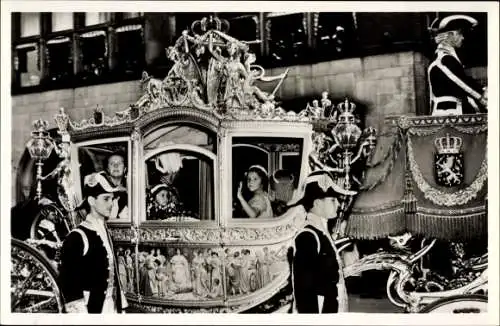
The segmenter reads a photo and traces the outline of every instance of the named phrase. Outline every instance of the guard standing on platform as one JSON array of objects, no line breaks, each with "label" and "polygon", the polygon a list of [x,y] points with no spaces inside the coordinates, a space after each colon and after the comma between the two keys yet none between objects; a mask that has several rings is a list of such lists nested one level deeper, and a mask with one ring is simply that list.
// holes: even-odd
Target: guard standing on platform
[{"label": "guard standing on platform", "polygon": [[71,231],[64,241],[61,251],[61,261],[58,280],[65,302],[65,308],[67,313],[120,313],[128,306],[118,279],[119,275],[111,239],[105,222],[110,216],[112,208],[117,203],[113,199],[119,188],[114,187],[104,172],[90,174],[85,177],[83,192],[84,200],[77,208],[85,208],[87,212],[86,218],[81,224]]},{"label": "guard standing on platform", "polygon": [[304,197],[291,206],[302,205],[307,213],[304,227],[296,234],[292,262],[292,278],[294,297],[294,312],[303,313],[334,313],[347,311],[347,296],[342,269],[343,265],[327,226],[329,219],[336,217],[342,196],[353,196],[356,192],[343,189],[333,181],[331,174],[326,171],[315,171],[308,176],[305,182],[305,188]]},{"label": "guard standing on platform", "polygon": [[483,113],[487,112],[487,100],[486,91],[471,78],[466,76],[463,65],[456,52],[456,49],[460,48],[464,40],[464,34],[478,24],[476,20],[470,16],[462,15],[451,15],[440,20],[436,19],[431,25],[430,29],[435,33],[434,39],[437,44],[436,55],[434,60],[430,65],[428,69],[428,78],[430,93],[430,98],[431,114],[440,116],[447,115],[454,115]]}]

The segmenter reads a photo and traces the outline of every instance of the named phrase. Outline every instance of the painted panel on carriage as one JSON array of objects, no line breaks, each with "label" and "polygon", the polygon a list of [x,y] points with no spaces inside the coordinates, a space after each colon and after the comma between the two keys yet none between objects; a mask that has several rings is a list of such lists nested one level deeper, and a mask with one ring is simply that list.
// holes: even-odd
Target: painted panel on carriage
[{"label": "painted panel on carriage", "polygon": [[79,177],[76,181],[77,186],[80,190],[80,198],[85,178],[91,174],[97,172],[105,171],[108,178],[116,187],[120,187],[122,190],[117,192],[115,198],[117,207],[112,210],[112,214],[108,221],[115,222],[130,222],[130,211],[129,198],[130,188],[130,174],[129,145],[127,141],[115,141],[110,142],[94,143],[88,145],[78,146],[78,152]]},{"label": "painted panel on carriage", "polygon": [[293,197],[296,191],[301,168],[303,140],[298,138],[260,137],[233,137],[232,142],[232,188],[233,218],[271,218],[283,215],[287,209],[286,205]]},{"label": "painted panel on carriage", "polygon": [[226,287],[226,291],[228,299],[235,299],[261,290],[265,293],[272,292],[285,282],[289,271],[288,253],[289,247],[285,244],[274,245],[255,247],[243,246],[226,248],[224,252],[225,261]]},{"label": "painted panel on carriage", "polygon": [[195,300],[200,301],[224,299],[223,283],[222,258],[223,252],[220,248],[169,246],[149,246],[145,245],[139,247],[138,263],[139,267],[139,294],[146,298],[162,299],[170,301]]},{"label": "painted panel on carriage", "polygon": [[119,276],[121,287],[125,293],[132,294],[138,294],[138,282],[137,271],[135,261],[136,258],[135,247],[133,246],[116,245],[114,246],[117,262],[117,268]]},{"label": "painted panel on carriage", "polygon": [[139,294],[145,298],[160,299],[167,301],[193,301],[222,300],[225,296],[229,299],[236,299],[261,290],[270,293],[285,283],[288,276],[289,266],[287,258],[288,246],[283,244],[273,246],[212,248],[208,247],[164,246],[141,245],[139,249],[138,260],[139,271],[138,275]]}]

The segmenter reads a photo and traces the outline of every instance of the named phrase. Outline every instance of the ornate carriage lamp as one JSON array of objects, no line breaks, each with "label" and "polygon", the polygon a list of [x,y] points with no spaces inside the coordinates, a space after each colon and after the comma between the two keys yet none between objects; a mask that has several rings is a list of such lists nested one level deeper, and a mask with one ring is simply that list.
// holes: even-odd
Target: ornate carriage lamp
[{"label": "ornate carriage lamp", "polygon": [[[337,180],[344,188],[356,190],[362,185],[364,173],[366,166],[365,162],[370,158],[374,151],[377,141],[377,132],[375,128],[371,127],[362,130],[359,125],[361,121],[354,113],[357,105],[346,98],[344,101],[331,107],[330,114],[325,115],[323,111],[318,116],[323,117],[318,120],[328,120],[328,127],[333,123],[333,127],[325,129],[323,128],[317,128],[313,137],[314,149],[310,156],[313,163],[314,168],[329,170],[333,172],[338,176]],[[347,198],[341,203],[340,214],[342,219],[349,207],[353,203],[353,198]],[[322,103],[332,103],[326,97],[324,91]],[[323,109],[326,105],[322,105]]]},{"label": "ornate carriage lamp", "polygon": [[377,137],[377,133],[375,128],[369,127],[362,131],[358,124],[360,121],[355,115],[356,104],[349,101],[346,97],[345,101],[337,105],[338,114],[335,125],[331,130],[331,134],[333,138],[333,144],[328,150],[329,157],[331,161],[336,168],[336,172],[340,172],[344,177],[343,186],[348,189],[352,188],[354,180],[360,186],[362,182],[363,167],[360,164],[360,167],[352,170],[354,164],[359,161],[368,159],[373,153],[376,145]]},{"label": "ornate carriage lamp", "polygon": [[50,136],[47,130],[48,126],[48,121],[39,119],[33,122],[33,130],[31,134],[31,138],[26,146],[32,159],[36,160],[36,164],[37,168],[36,175],[37,184],[36,189],[36,200],[40,199],[42,194],[42,188],[41,184],[42,170],[43,163],[51,154],[54,147],[54,140]]}]

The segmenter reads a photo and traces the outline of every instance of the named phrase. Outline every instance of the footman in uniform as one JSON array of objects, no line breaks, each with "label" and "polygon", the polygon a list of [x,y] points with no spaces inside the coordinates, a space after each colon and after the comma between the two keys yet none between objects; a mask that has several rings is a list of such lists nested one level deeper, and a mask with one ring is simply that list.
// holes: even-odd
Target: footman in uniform
[{"label": "footman in uniform", "polygon": [[111,213],[114,197],[119,188],[114,187],[104,172],[90,174],[85,177],[83,191],[84,200],[78,208],[84,208],[87,212],[86,218],[81,224],[71,231],[64,241],[61,251],[61,262],[58,280],[65,302],[65,308],[67,313],[121,313],[128,306],[119,281],[119,275],[111,239],[106,225],[106,221]]},{"label": "footman in uniform", "polygon": [[464,15],[452,15],[439,20],[435,20],[431,26],[431,30],[435,33],[435,41],[437,44],[436,55],[433,61],[428,68],[428,73],[430,96],[431,114],[438,116],[483,113],[487,112],[487,97],[486,89],[482,87],[471,78],[467,77],[463,65],[455,50],[463,46],[464,35],[475,26],[477,25],[477,21],[472,17]]},{"label": "footman in uniform", "polygon": [[307,213],[304,228],[295,236],[294,250],[292,264],[292,272],[294,295],[294,311],[300,313],[335,313],[345,311],[347,307],[347,297],[344,279],[342,271],[342,262],[327,226],[328,220],[336,218],[340,200],[344,196],[351,196],[357,193],[342,188],[334,182],[330,173],[326,171],[315,171],[308,176],[305,182],[304,197],[291,206],[302,205]]}]

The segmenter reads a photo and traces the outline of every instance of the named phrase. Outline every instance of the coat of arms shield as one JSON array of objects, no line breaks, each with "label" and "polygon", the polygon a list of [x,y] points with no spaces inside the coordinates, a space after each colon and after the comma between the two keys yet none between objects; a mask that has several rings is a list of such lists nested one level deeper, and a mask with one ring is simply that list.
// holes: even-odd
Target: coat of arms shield
[{"label": "coat of arms shield", "polygon": [[434,142],[438,152],[434,156],[434,167],[436,183],[441,186],[448,187],[452,187],[460,185],[464,180],[464,159],[463,154],[460,150],[462,143],[462,139],[458,137],[450,137],[448,133],[445,137],[437,138]]}]

